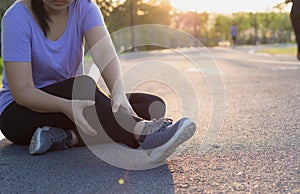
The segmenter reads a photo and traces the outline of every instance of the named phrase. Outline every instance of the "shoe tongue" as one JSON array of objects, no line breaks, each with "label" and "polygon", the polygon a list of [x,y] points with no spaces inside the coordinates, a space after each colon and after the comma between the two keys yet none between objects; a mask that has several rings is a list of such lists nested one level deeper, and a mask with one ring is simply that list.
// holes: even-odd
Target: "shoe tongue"
[{"label": "shoe tongue", "polygon": [[[156,120],[152,120],[152,122],[156,123],[157,129],[153,129],[153,131],[164,131],[167,127],[168,126],[172,124],[172,119],[164,118],[163,118]],[[145,126],[144,130],[142,132],[142,136],[141,134],[138,140],[141,144],[145,140],[146,136],[156,132],[149,133],[150,129],[145,129],[148,127],[154,128],[153,127],[151,123],[146,123]],[[148,125],[150,126],[147,126]]]}]

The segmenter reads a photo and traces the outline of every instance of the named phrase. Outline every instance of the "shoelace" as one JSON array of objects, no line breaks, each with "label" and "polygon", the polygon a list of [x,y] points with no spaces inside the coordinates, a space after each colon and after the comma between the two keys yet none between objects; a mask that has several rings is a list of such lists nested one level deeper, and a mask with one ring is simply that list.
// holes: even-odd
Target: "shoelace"
[{"label": "shoelace", "polygon": [[62,134],[62,135],[51,138],[51,140],[52,144],[51,149],[57,150],[61,150],[68,149],[70,146],[69,140],[67,135],[66,134]]},{"label": "shoelace", "polygon": [[146,134],[152,134],[156,132],[162,132],[166,130],[167,128],[167,126],[171,125],[173,122],[173,120],[168,118],[161,118],[159,119],[154,119],[150,121],[151,122],[145,124],[146,132]]}]

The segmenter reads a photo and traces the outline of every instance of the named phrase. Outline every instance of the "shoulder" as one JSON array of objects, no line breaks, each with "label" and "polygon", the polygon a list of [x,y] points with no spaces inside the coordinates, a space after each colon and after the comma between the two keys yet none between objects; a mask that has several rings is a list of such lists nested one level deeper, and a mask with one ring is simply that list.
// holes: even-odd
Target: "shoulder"
[{"label": "shoulder", "polygon": [[29,13],[27,9],[20,1],[17,1],[11,5],[7,10],[4,15],[2,19],[2,22],[7,20],[10,21],[14,21],[19,23],[22,24],[26,23],[26,22],[28,19]]},{"label": "shoulder", "polygon": [[20,16],[25,15],[27,10],[26,11],[27,7],[26,9],[25,6],[19,1],[17,1],[13,3],[6,11],[3,17],[11,16],[16,17]]},{"label": "shoulder", "polygon": [[17,1],[11,5],[7,10],[2,18],[2,27],[6,27],[9,26],[14,27],[21,28],[24,30],[28,30],[32,19],[29,12],[25,6],[19,1]]}]

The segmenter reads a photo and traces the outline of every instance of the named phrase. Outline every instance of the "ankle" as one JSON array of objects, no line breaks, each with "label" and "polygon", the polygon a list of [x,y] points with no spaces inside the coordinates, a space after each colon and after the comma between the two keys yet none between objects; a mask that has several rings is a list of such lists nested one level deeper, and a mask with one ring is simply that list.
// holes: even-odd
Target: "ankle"
[{"label": "ankle", "polygon": [[134,134],[133,133],[135,140],[139,140],[140,136],[141,135],[143,130],[145,126],[145,122],[147,121],[141,121],[137,123],[134,128],[133,132]]},{"label": "ankle", "polygon": [[79,141],[77,136],[73,130],[69,130],[70,133],[72,137],[72,146],[75,146],[79,144]]}]

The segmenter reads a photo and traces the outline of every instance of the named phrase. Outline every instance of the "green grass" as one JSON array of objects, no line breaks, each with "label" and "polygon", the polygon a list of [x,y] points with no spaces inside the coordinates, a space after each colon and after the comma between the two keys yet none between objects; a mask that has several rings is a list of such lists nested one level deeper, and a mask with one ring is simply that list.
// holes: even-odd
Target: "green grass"
[{"label": "green grass", "polygon": [[1,56],[0,59],[0,89],[2,86],[2,78],[3,68],[3,64]]},{"label": "green grass", "polygon": [[2,75],[3,69],[3,64],[1,56],[0,58],[0,75]]},{"label": "green grass", "polygon": [[261,49],[257,50],[257,52],[270,54],[273,55],[289,55],[293,56],[296,55],[296,47],[279,47],[277,48],[269,48]]}]

